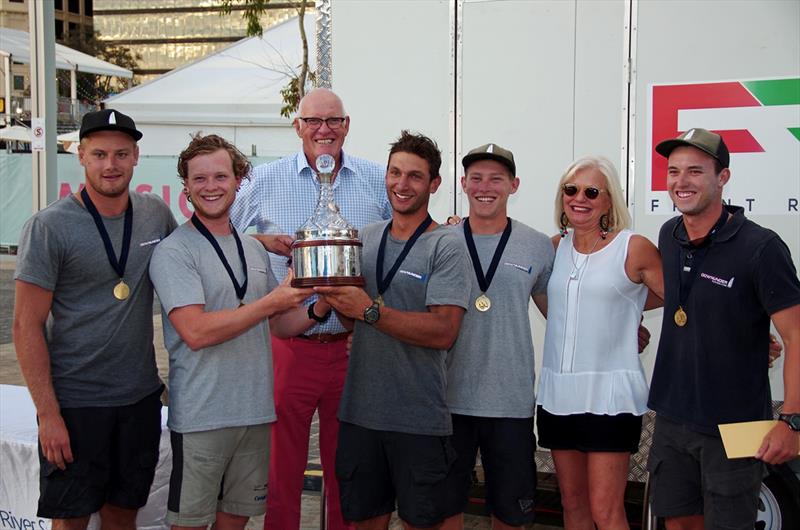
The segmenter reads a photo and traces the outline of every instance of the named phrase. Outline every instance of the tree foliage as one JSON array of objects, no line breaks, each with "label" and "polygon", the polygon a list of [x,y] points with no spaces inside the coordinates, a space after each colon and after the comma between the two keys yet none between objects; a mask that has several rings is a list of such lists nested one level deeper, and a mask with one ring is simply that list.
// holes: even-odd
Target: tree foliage
[{"label": "tree foliage", "polygon": [[[280,91],[284,104],[281,110],[281,115],[288,118],[297,110],[300,101],[305,95],[308,84],[315,85],[316,81],[315,73],[309,70],[308,55],[308,41],[304,24],[304,18],[307,5],[306,0],[297,0],[289,2],[297,7],[298,21],[302,45],[302,63],[298,66],[299,72],[294,71],[287,74],[289,81]],[[234,6],[241,6],[242,17],[247,23],[247,36],[263,36],[263,28],[260,18],[268,9],[269,0],[222,0],[222,14],[227,15],[231,14]]]},{"label": "tree foliage", "polygon": [[[101,39],[99,32],[86,28],[84,32],[72,32],[61,42],[66,46],[129,70],[136,69],[141,56],[133,52],[125,46],[115,45]],[[112,76],[100,75],[80,72],[76,75],[79,89],[79,98],[96,103],[122,89],[127,88],[128,81]],[[66,80],[67,88],[69,81],[68,74]],[[59,78],[60,83],[65,81]]]}]

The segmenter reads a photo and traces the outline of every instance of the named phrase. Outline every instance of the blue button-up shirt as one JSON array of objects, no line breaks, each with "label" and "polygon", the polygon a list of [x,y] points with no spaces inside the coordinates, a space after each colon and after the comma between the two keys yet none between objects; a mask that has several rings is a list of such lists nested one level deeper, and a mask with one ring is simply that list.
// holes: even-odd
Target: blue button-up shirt
[{"label": "blue button-up shirt", "polygon": [[[249,179],[244,180],[230,212],[232,223],[240,232],[254,226],[257,233],[270,234],[288,234],[292,236],[312,215],[319,196],[319,184],[315,173],[309,165],[304,153],[301,152],[254,168]],[[385,169],[378,164],[367,160],[347,155],[342,152],[342,166],[333,183],[334,199],[344,217],[351,225],[360,230],[368,224],[391,217],[391,207],[386,194],[384,179]],[[345,330],[337,319],[332,317],[327,322],[310,328],[306,333],[338,333]],[[287,257],[270,254],[271,268],[280,282],[287,275]]]}]

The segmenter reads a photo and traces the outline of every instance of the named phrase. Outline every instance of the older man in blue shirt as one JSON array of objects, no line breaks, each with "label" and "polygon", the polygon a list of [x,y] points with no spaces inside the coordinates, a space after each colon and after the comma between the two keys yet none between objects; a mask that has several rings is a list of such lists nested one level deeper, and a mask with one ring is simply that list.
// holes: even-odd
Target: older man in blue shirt
[{"label": "older man in blue shirt", "polygon": [[[329,530],[349,528],[342,518],[334,466],[338,429],[337,411],[347,369],[346,332],[325,301],[311,302],[308,313],[311,326],[304,335],[285,340],[272,338],[277,422],[273,430],[265,530],[291,530],[299,528],[303,474],[306,466],[310,427],[314,411],[318,408],[320,423],[319,443],[328,502]],[[259,234],[293,234],[311,215],[317,202],[319,183],[313,167],[317,156],[331,154],[336,162],[333,184],[334,199],[346,219],[359,229],[370,223],[391,217],[391,208],[386,195],[384,181],[385,169],[376,163],[345,154],[342,148],[351,124],[341,100],[335,93],[325,89],[315,89],[306,95],[300,103],[294,127],[302,142],[302,150],[296,154],[255,168],[249,181],[243,183],[231,212],[232,223],[240,230],[253,226]],[[272,268],[279,281],[287,274],[287,259],[280,255],[270,254]],[[289,242],[284,238],[272,238],[268,247],[273,249]]]}]

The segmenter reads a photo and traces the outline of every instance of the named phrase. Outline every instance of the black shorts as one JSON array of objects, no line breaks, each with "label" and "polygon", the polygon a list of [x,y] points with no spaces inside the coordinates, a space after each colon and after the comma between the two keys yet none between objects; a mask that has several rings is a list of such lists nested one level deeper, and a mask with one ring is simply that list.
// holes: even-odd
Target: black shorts
[{"label": "black shorts", "polygon": [[753,529],[757,516],[760,486],[764,471],[764,463],[753,458],[728,459],[720,438],[690,430],[685,426],[657,416],[655,422],[651,448],[647,466],[650,476],[653,514],[659,517],[676,517],[703,514],[707,528]]},{"label": "black shorts", "polygon": [[138,509],[146,504],[158,460],[161,431],[161,389],[131,405],[116,407],[97,407],[63,408],[61,413],[68,431],[74,461],[62,471],[45,459],[39,444],[40,480],[40,494],[37,515],[44,518],[61,519],[87,516],[97,511],[106,503],[125,509]]},{"label": "black shorts", "polygon": [[341,508],[344,519],[348,521],[362,521],[390,513],[395,510],[395,500],[399,518],[412,526],[423,527],[434,526],[448,517],[462,512],[463,504],[449,505],[448,500],[453,499],[446,486],[456,456],[448,436],[431,436],[367,429],[350,423],[340,422],[336,459],[336,476],[339,481]]},{"label": "black shorts", "polygon": [[576,450],[584,452],[623,452],[636,453],[640,442],[642,417],[627,413],[612,415],[581,414],[553,415],[538,405],[536,415],[539,440],[539,445],[552,450]]},{"label": "black shorts", "polygon": [[461,504],[462,510],[466,507],[477,453],[479,448],[486,481],[486,507],[490,514],[509,526],[520,526],[533,522],[535,517],[534,497],[537,483],[535,456],[536,441],[533,418],[498,418],[469,416],[452,414],[453,427],[452,444],[458,455],[452,475],[452,483],[448,489]]}]

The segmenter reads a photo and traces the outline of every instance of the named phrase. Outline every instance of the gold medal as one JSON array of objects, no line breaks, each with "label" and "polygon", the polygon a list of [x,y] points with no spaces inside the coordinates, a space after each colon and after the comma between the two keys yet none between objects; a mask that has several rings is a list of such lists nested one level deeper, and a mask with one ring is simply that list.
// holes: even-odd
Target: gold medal
[{"label": "gold medal", "polygon": [[384,306],[384,302],[383,298],[381,294],[378,294],[374,300],[374,302],[378,304],[380,307]]},{"label": "gold medal", "polygon": [[491,306],[491,301],[483,292],[475,301],[474,305],[478,311],[485,312],[489,310]]},{"label": "gold medal", "polygon": [[128,285],[120,278],[120,282],[114,287],[113,292],[115,298],[122,301],[128,298],[130,294],[130,289]]},{"label": "gold medal", "polygon": [[688,316],[680,305],[679,308],[675,311],[674,316],[674,320],[676,324],[680,327],[685,326],[688,320]]}]

